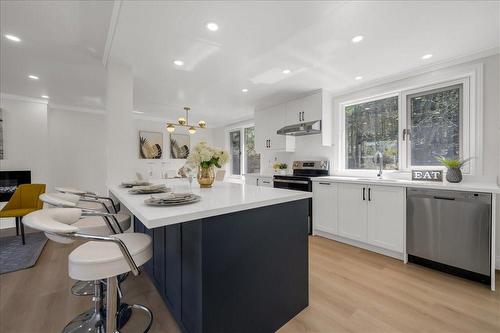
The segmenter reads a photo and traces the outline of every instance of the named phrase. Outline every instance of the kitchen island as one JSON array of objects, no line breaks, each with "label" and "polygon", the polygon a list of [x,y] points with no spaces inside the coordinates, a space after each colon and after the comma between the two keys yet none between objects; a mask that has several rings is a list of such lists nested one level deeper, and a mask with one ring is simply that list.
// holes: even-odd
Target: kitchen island
[{"label": "kitchen island", "polygon": [[[201,189],[194,184],[192,192],[202,197],[200,202],[182,206],[164,207],[152,207],[144,204],[145,195],[134,195],[117,186],[109,186],[109,190],[134,216],[134,231],[150,234],[153,239],[153,258],[145,265],[145,269],[183,332],[274,332],[308,306],[308,203],[311,193],[229,183],[216,183],[212,189]],[[187,181],[176,180],[166,183],[175,192],[188,192]]]}]

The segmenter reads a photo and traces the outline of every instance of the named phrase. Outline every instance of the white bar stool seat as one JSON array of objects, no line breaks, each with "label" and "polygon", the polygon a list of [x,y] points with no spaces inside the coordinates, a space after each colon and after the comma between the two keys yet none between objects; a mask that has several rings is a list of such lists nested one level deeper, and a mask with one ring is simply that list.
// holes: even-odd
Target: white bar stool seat
[{"label": "white bar stool seat", "polygon": [[[70,277],[74,279],[86,281],[100,280],[130,272],[130,267],[118,246],[114,243],[104,242],[90,241],[81,245],[71,252],[68,259],[69,263],[68,268]],[[152,258],[152,244],[151,237],[145,234],[139,233],[125,233],[112,235],[113,238],[118,238],[123,241],[137,266],[141,266]]]},{"label": "white bar stool seat", "polygon": [[[82,218],[73,224],[74,226],[78,228],[80,233],[91,235],[106,236],[110,234],[109,228],[101,216],[87,216]],[[131,219],[129,215],[123,214],[117,214],[115,216],[122,230],[126,230],[130,228],[131,224]]]}]

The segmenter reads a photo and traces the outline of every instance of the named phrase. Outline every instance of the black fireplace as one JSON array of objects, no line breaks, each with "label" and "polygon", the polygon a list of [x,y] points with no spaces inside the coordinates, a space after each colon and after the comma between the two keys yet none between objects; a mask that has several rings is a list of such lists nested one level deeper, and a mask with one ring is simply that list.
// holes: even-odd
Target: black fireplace
[{"label": "black fireplace", "polygon": [[31,184],[31,171],[0,171],[0,202],[5,202],[9,200],[15,191],[18,185],[25,184]]}]

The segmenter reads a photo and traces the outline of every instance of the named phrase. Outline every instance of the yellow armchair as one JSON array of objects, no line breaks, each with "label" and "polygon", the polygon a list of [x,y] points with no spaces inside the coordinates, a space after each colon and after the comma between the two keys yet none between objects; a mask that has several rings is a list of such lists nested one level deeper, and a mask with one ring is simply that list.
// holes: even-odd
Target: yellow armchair
[{"label": "yellow armchair", "polygon": [[16,234],[19,235],[19,229],[21,229],[22,243],[25,244],[25,239],[24,226],[22,223],[22,217],[36,210],[42,209],[43,203],[39,198],[40,194],[44,193],[46,188],[46,184],[23,184],[18,186],[8,203],[0,210],[0,218],[14,217],[16,220]]}]

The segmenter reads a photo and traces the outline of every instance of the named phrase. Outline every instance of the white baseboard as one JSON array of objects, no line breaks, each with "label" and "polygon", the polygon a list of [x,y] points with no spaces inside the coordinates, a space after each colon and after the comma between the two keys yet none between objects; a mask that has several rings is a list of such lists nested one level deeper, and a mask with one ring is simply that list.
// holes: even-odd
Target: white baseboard
[{"label": "white baseboard", "polygon": [[314,230],[313,234],[344,243],[350,245],[374,252],[401,260],[404,260],[404,254],[390,250],[385,249],[375,246],[354,240],[342,237],[342,236],[335,235],[325,232],[318,230]]},{"label": "white baseboard", "polygon": [[15,227],[15,218],[0,218],[0,229],[4,229],[11,228]]}]

